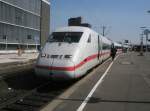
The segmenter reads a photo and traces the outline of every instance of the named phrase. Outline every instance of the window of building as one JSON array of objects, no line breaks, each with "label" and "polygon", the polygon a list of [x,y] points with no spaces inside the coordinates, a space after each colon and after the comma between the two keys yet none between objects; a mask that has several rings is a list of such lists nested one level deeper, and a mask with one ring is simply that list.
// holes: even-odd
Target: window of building
[{"label": "window of building", "polygon": [[3,35],[3,39],[6,40],[7,39],[6,35]]},{"label": "window of building", "polygon": [[31,35],[27,35],[27,39],[32,39],[32,36]]},{"label": "window of building", "polygon": [[15,18],[16,24],[22,25],[23,23],[23,19],[22,21],[23,17],[23,12],[21,10],[17,9],[14,11],[16,11],[15,14]]}]

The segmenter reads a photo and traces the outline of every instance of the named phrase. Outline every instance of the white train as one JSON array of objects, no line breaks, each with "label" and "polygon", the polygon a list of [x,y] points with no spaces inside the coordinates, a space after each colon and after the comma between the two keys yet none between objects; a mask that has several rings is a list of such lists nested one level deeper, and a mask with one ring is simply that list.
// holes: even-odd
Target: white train
[{"label": "white train", "polygon": [[123,45],[119,43],[115,42],[113,42],[114,46],[117,50],[117,54],[118,54],[122,53],[123,49]]},{"label": "white train", "polygon": [[66,79],[71,79],[78,78],[84,75],[88,70],[97,65],[106,59],[110,57],[110,52],[112,41],[108,40],[107,38],[103,37],[91,29],[86,27],[76,26],[71,26],[69,27],[64,27],[59,29],[52,33],[52,34],[48,39],[46,43],[38,57],[35,69],[36,73],[38,76],[42,76],[47,78]]}]

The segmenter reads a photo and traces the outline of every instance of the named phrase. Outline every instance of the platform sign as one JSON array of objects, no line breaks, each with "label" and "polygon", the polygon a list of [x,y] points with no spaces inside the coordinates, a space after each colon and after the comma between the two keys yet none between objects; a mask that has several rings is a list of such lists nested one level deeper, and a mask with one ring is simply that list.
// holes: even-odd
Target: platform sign
[{"label": "platform sign", "polygon": [[144,32],[145,36],[146,35],[150,33],[150,30],[149,29],[145,29]]},{"label": "platform sign", "polygon": [[129,43],[129,40],[125,40],[125,43]]}]

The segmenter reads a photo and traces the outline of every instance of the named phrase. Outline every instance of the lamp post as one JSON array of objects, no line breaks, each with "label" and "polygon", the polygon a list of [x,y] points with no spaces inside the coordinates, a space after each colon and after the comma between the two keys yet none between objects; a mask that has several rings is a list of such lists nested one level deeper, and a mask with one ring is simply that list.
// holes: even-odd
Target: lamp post
[{"label": "lamp post", "polygon": [[150,32],[147,28],[146,30],[145,28],[144,33],[146,36],[146,53],[148,50],[148,44],[147,44],[149,32]]},{"label": "lamp post", "polygon": [[103,29],[102,35],[105,36],[105,32],[106,26],[102,26],[102,31]]},{"label": "lamp post", "polygon": [[[146,42],[150,41],[150,39],[148,39],[148,36],[147,34],[146,41]],[[148,52],[148,43],[146,47],[147,49]],[[150,10],[148,10],[147,13],[150,13]],[[149,30],[148,34],[150,33],[150,32]]]},{"label": "lamp post", "polygon": [[142,30],[142,34],[140,34],[141,40],[141,44],[140,42],[141,46],[140,51],[140,56],[143,56],[143,41],[144,29],[147,27],[140,27]]},{"label": "lamp post", "polygon": [[141,43],[140,52],[140,56],[143,56],[143,34],[140,34],[141,38],[141,42],[140,45]]}]

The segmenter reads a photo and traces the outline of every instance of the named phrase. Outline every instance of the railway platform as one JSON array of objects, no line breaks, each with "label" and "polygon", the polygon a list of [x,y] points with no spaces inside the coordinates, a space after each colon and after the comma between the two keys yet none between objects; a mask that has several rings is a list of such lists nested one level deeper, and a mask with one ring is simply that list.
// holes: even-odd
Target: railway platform
[{"label": "railway platform", "polygon": [[20,55],[13,53],[15,54],[4,54],[0,55],[0,64],[8,63],[12,64],[10,63],[16,62],[20,62],[21,60],[21,62],[25,61],[32,60],[36,59],[38,55],[38,53],[24,53]]},{"label": "railway platform", "polygon": [[0,76],[5,75],[7,73],[12,73],[16,71],[22,69],[23,71],[23,69],[31,67],[37,58],[38,57],[38,53],[37,52],[35,53],[24,53],[20,55],[16,54],[18,53],[8,54],[0,54]]},{"label": "railway platform", "polygon": [[150,111],[150,53],[145,53],[144,56],[139,56],[139,53],[133,52],[128,52],[130,53],[125,53],[120,55],[114,61],[108,60],[100,66],[98,67],[84,78],[84,82],[83,83],[79,85],[75,85],[72,89],[65,94],[57,98],[53,101],[54,102],[49,104],[44,108],[40,111]]}]

